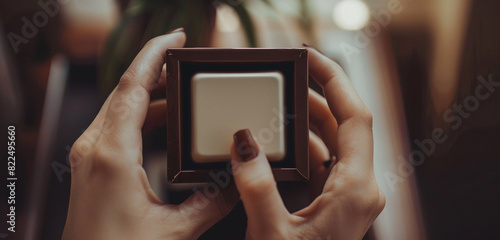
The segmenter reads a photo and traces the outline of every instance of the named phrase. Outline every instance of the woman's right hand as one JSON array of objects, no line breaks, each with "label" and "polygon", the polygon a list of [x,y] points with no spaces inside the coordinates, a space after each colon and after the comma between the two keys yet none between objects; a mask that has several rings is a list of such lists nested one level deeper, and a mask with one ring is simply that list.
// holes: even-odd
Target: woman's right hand
[{"label": "woman's right hand", "polygon": [[[312,92],[309,97],[310,107],[310,118],[312,126],[318,129],[319,137],[311,133],[310,142],[311,182],[322,190],[318,197],[307,207],[295,213],[289,213],[285,207],[279,193],[269,164],[264,152],[259,150],[259,147],[248,130],[239,131],[234,135],[235,142],[231,149],[232,166],[235,181],[248,217],[247,239],[361,239],[382,210],[385,204],[385,197],[376,183],[373,167],[373,150],[372,115],[355,91],[340,66],[314,49],[309,48],[310,73],[316,82],[323,87],[325,98]],[[335,160],[329,165],[323,163],[333,155]]]}]

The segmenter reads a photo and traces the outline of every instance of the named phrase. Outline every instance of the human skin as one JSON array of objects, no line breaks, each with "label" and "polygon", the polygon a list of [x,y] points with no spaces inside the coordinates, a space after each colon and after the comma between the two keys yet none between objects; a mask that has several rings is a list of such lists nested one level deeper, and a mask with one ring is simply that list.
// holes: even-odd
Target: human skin
[{"label": "human skin", "polygon": [[150,93],[158,84],[161,74],[167,48],[172,47],[183,47],[185,40],[185,35],[181,29],[159,37],[148,42],[137,56],[121,78],[118,85],[107,99],[95,119],[87,129],[75,142],[70,152],[71,176],[71,189],[68,213],[62,239],[72,240],[81,239],[196,239],[205,231],[222,218],[227,215],[238,200],[238,194],[229,187],[225,189],[215,198],[206,198],[209,202],[199,203],[200,196],[193,195],[180,205],[166,204],[159,200],[151,188],[142,165],[142,139],[144,121],[146,129],[164,120],[165,112],[158,102],[150,104]]},{"label": "human skin", "polygon": [[[142,164],[142,137],[144,132],[163,124],[167,110],[165,99],[150,102],[150,93],[164,87],[166,74],[164,62],[167,48],[182,47],[185,41],[185,35],[181,29],[156,38],[148,42],[136,57],[104,104],[92,123],[73,145],[70,155],[72,173],[71,193],[67,219],[63,234],[64,240],[85,239],[196,239],[209,228],[229,213],[240,197],[235,187],[226,187],[214,198],[206,197],[206,202],[200,205],[200,196],[193,195],[180,205],[164,204],[152,191]],[[318,135],[311,132],[309,144],[311,177],[308,188],[315,200],[311,205],[296,213],[289,213],[283,205],[268,163],[262,150],[254,160],[241,162],[234,148],[231,149],[234,178],[248,217],[247,238],[252,239],[361,239],[383,207],[385,200],[376,183],[373,171],[373,157],[371,123],[371,114],[353,89],[340,67],[313,49],[309,49],[311,75],[323,86],[325,98],[311,90],[309,95],[311,127],[317,130]],[[333,162],[326,167],[324,162]]]},{"label": "human skin", "polygon": [[[376,182],[373,167],[373,150],[372,115],[355,91],[346,75],[340,66],[314,49],[309,47],[309,58],[310,74],[323,89],[324,98],[310,89],[309,97],[311,126],[316,129],[320,136],[310,132],[310,144],[311,178],[309,187],[315,199],[310,205],[295,213],[290,213],[283,203],[264,151],[260,151],[257,143],[234,143],[231,149],[232,166],[235,182],[248,217],[246,239],[361,239],[385,206],[385,198]],[[245,138],[240,131],[234,139]],[[248,160],[249,155],[255,157]],[[324,163],[332,159],[330,164]],[[256,150],[250,149],[256,145]],[[253,139],[250,134],[248,139]]]}]

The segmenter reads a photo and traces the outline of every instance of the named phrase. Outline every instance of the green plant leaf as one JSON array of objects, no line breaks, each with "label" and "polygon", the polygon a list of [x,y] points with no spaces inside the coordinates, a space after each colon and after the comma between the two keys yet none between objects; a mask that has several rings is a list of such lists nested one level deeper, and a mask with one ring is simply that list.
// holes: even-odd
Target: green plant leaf
[{"label": "green plant leaf", "polygon": [[246,34],[248,43],[250,47],[257,47],[256,34],[253,22],[247,10],[240,1],[238,4],[227,4],[231,7],[232,7],[237,14],[244,29],[245,33]]}]

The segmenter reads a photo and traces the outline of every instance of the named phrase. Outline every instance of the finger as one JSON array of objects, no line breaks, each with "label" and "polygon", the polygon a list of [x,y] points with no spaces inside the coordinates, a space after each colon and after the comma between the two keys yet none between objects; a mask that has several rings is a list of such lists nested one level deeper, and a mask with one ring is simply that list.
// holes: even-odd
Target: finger
[{"label": "finger", "polygon": [[[105,117],[109,106],[109,103],[115,91],[115,88],[108,97],[94,120],[89,127],[91,129],[99,128],[100,129],[105,121]],[[166,93],[165,89],[166,85],[166,64],[163,64],[161,73],[158,81],[157,82],[157,86],[152,90],[154,91],[158,91],[158,95],[164,98]]]},{"label": "finger", "polygon": [[106,117],[111,119],[116,126],[118,134],[126,134],[128,139],[134,135],[139,136],[144,122],[149,105],[150,92],[156,84],[159,79],[166,55],[166,49],[174,47],[182,47],[185,42],[185,34],[180,31],[157,37],[149,41],[136,57],[123,75],[112,97],[107,113]]},{"label": "finger", "polygon": [[288,218],[289,214],[281,198],[276,185],[271,168],[264,152],[260,151],[249,130],[245,129],[237,132],[234,136],[234,143],[231,149],[231,161],[234,179],[244,205],[248,218],[248,225],[259,231],[264,231]]},{"label": "finger", "polygon": [[309,47],[310,71],[312,76],[323,88],[325,97],[329,107],[338,124],[337,143],[337,153],[338,161],[350,164],[360,174],[366,174],[370,172],[373,167],[373,147],[372,124],[372,117],[369,110],[364,104],[350,83],[346,75],[339,65],[330,59]]},{"label": "finger", "polygon": [[310,169],[311,173],[317,173],[323,171],[327,169],[325,166],[325,162],[328,162],[330,159],[330,155],[329,151],[322,140],[315,134],[313,132],[309,131],[309,156],[311,168]]},{"label": "finger", "polygon": [[185,201],[181,204],[177,208],[182,217],[183,223],[189,226],[185,229],[191,229],[198,232],[193,235],[199,236],[224,217],[229,214],[239,200],[239,194],[233,182],[226,186],[214,185],[218,188],[208,187],[212,185],[208,184],[197,191]]},{"label": "finger", "polygon": [[315,134],[310,131],[309,134],[309,147],[310,171],[311,173],[308,188],[309,195],[314,199],[322,192],[324,184],[329,174],[330,170],[330,165],[324,164],[330,162],[330,155],[329,151],[322,140]]},{"label": "finger", "polygon": [[162,67],[162,69],[159,80],[158,79],[158,83],[159,87],[161,85],[165,86],[166,84],[166,79],[167,75],[166,70],[166,65],[165,63]]},{"label": "finger", "polygon": [[114,90],[113,90],[106,100],[98,113],[92,122],[86,130],[82,134],[78,139],[79,142],[84,141],[88,146],[92,146],[98,138],[102,133],[102,132],[107,133],[111,130],[113,126],[112,122],[108,119],[106,119],[106,115]]},{"label": "finger", "polygon": [[329,109],[328,104],[325,98],[313,90],[309,89],[309,107],[310,123],[318,130],[318,134],[324,142],[329,151],[332,155],[336,155],[335,149],[337,145],[337,122]]},{"label": "finger", "polygon": [[147,134],[148,133],[156,127],[163,126],[166,124],[167,107],[166,100],[167,99],[160,99],[154,101],[150,104],[144,124],[143,129],[143,134]]},{"label": "finger", "polygon": [[312,48],[309,48],[310,66],[310,73],[314,80],[323,88],[325,97],[334,116],[337,120],[337,122],[341,123],[354,117],[358,117],[366,112],[366,107],[357,93],[352,86],[348,78],[342,68],[332,60],[321,54],[316,50]]},{"label": "finger", "polygon": [[161,73],[156,87],[152,90],[151,95],[152,97],[161,98],[166,98],[166,64],[164,64],[162,68],[162,72]]}]

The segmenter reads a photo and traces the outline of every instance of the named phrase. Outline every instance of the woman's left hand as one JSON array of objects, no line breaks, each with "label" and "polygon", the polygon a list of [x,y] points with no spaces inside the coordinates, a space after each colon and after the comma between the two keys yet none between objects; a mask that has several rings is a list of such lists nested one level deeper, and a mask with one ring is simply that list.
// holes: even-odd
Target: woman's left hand
[{"label": "woman's left hand", "polygon": [[68,214],[62,239],[196,239],[205,231],[230,212],[235,203],[239,200],[236,190],[229,187],[212,199],[199,191],[178,206],[165,204],[153,193],[142,165],[142,136],[144,122],[160,122],[165,119],[164,110],[165,102],[150,104],[150,93],[156,87],[161,74],[167,48],[184,46],[186,36],[181,28],[169,34],[158,37],[149,41],[136,57],[133,62],[121,78],[118,85],[107,99],[93,122],[74,144],[70,154],[70,160],[72,171],[71,193]]}]

